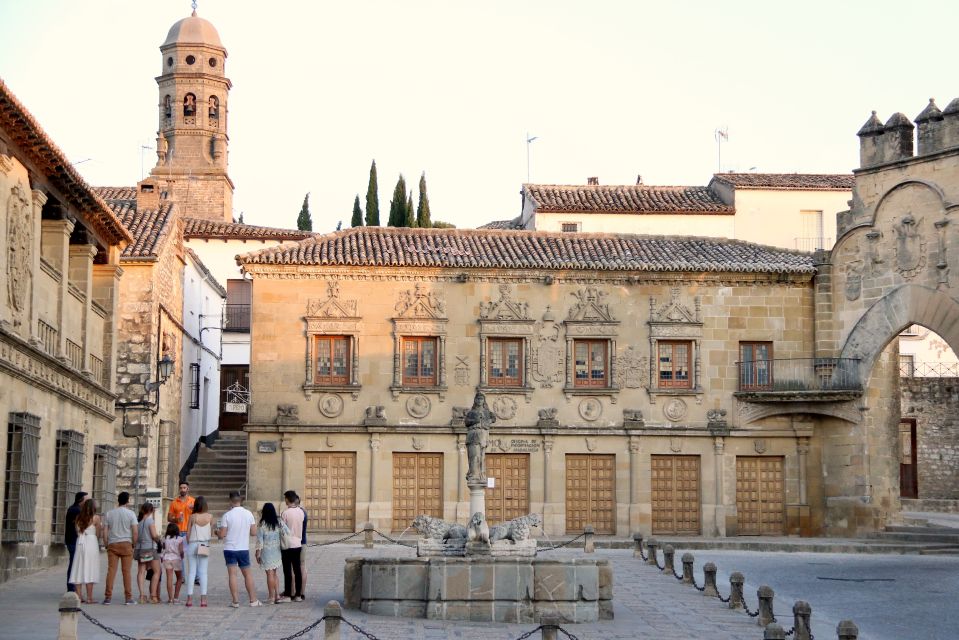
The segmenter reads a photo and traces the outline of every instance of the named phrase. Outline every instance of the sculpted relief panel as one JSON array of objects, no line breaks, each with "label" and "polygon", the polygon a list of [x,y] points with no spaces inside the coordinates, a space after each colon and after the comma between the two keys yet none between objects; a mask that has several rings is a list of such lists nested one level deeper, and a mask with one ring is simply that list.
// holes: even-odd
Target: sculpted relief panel
[{"label": "sculpted relief panel", "polygon": [[15,330],[24,322],[31,290],[34,236],[33,212],[30,193],[21,182],[17,182],[9,191],[6,208],[7,226],[6,232],[7,252],[6,276],[8,283],[8,301]]}]

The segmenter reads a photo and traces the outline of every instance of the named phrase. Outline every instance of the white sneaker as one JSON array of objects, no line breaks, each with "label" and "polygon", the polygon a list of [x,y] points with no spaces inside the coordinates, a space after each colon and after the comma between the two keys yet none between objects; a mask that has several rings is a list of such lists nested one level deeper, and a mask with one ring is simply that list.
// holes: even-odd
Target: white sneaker
[{"label": "white sneaker", "polygon": [[233,602],[229,605],[230,607],[231,608],[235,608],[233,609],[239,608],[239,603],[237,602]]},{"label": "white sneaker", "polygon": [[256,600],[249,603],[250,608],[251,607],[258,607],[262,606],[262,603],[258,600]]}]

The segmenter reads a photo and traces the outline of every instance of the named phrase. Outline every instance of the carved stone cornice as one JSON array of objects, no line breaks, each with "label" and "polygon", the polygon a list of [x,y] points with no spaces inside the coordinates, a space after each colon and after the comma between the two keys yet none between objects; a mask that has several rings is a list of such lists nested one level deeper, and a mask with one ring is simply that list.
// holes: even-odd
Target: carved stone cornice
[{"label": "carved stone cornice", "polygon": [[88,410],[111,423],[116,417],[113,412],[116,395],[93,381],[72,370],[47,354],[41,352],[0,326],[0,370],[33,386],[52,392]]}]

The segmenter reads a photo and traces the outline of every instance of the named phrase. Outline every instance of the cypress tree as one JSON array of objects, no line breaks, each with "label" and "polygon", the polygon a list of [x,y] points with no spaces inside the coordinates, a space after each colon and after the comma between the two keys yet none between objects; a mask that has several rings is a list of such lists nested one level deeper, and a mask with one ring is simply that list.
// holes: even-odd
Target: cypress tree
[{"label": "cypress tree", "polygon": [[380,226],[379,214],[378,193],[377,175],[375,160],[373,160],[370,170],[368,189],[366,197],[366,226]]},{"label": "cypress tree", "polygon": [[417,219],[417,226],[423,228],[429,228],[432,226],[430,208],[426,185],[425,172],[421,176],[419,183],[419,196],[416,219]]},{"label": "cypress tree", "polygon": [[363,226],[363,213],[360,207],[360,203],[358,194],[357,194],[354,201],[352,217],[351,223],[351,227],[356,227]]},{"label": "cypress tree", "polygon": [[408,201],[406,205],[405,218],[404,222],[406,227],[416,227],[417,225],[413,203],[412,189],[409,193]]},{"label": "cypress tree", "polygon": [[297,229],[303,231],[312,231],[312,221],[309,209],[309,192],[307,192],[304,199],[300,212],[297,219]]},{"label": "cypress tree", "polygon": [[390,204],[390,210],[388,222],[388,226],[395,227],[401,227],[405,226],[406,220],[406,183],[401,173],[394,189],[393,197]]}]

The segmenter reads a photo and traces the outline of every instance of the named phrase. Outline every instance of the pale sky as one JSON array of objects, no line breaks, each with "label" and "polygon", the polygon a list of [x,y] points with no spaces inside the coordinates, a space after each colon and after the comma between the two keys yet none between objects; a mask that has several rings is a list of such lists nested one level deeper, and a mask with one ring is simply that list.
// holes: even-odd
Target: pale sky
[{"label": "pale sky", "polygon": [[[293,227],[305,192],[310,192],[315,231],[331,230],[340,219],[348,227],[355,193],[364,203],[370,161],[377,159],[382,222],[399,172],[414,186],[425,170],[434,217],[466,228],[519,215],[521,184],[526,181],[526,133],[539,137],[531,146],[532,182],[581,184],[596,175],[602,184],[633,184],[640,173],[646,184],[706,184],[718,165],[714,129],[728,126],[729,138],[722,151],[722,170],[777,172],[848,172],[859,162],[856,132],[874,108],[884,121],[896,110],[913,119],[933,96],[942,109],[959,94],[954,67],[958,2],[924,1],[918,5],[876,1],[730,2],[559,1],[487,0],[483,2],[392,0],[249,2],[245,0],[200,0],[198,14],[215,24],[228,53],[226,70],[233,83],[229,104],[230,174],[236,185],[234,208],[250,224]],[[171,24],[191,13],[188,0],[0,0],[0,75],[73,162],[92,185],[132,185],[141,177],[141,145],[155,145],[161,45]],[[142,152],[146,173],[156,161],[153,149]]]}]

